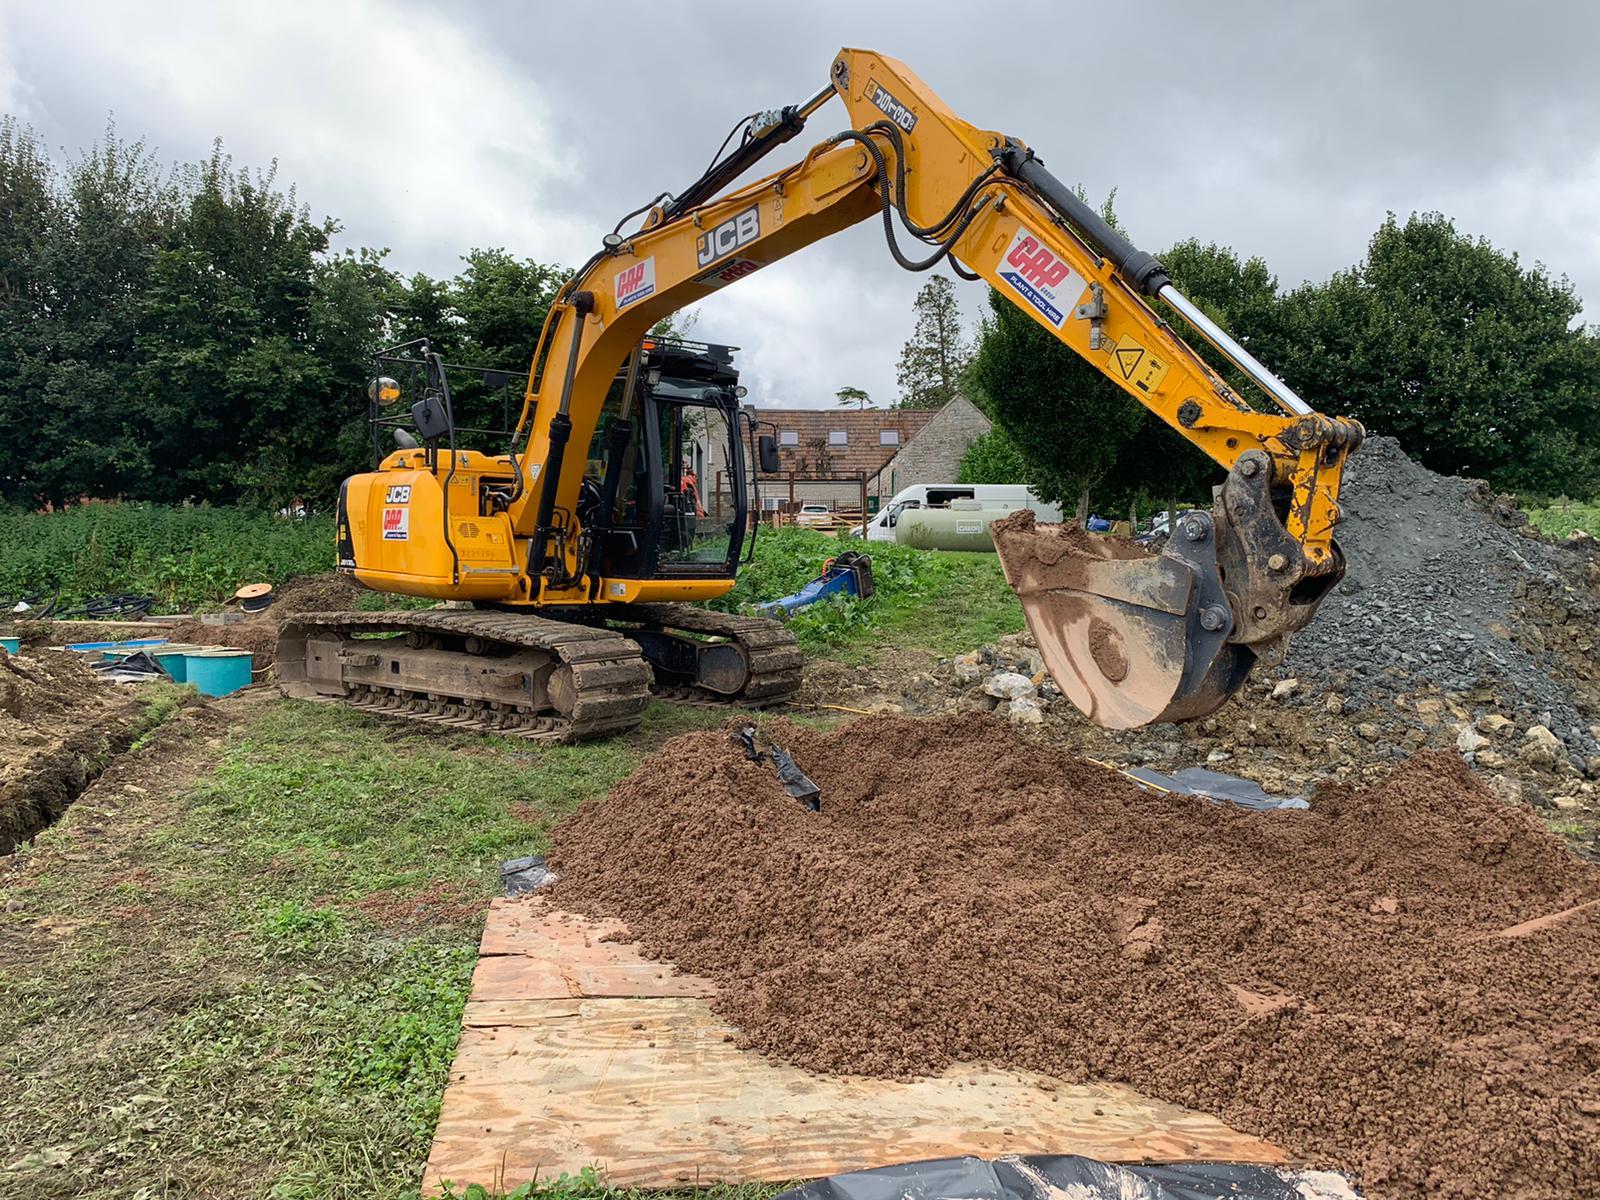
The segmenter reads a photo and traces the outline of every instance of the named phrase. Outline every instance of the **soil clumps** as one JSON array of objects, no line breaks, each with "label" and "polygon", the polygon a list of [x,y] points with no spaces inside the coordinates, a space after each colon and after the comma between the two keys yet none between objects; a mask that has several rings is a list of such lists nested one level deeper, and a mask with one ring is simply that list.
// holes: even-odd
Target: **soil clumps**
[{"label": "soil clumps", "polygon": [[352,579],[330,571],[326,574],[294,577],[278,590],[272,606],[227,625],[208,624],[197,619],[177,623],[170,631],[170,640],[201,645],[223,645],[251,651],[253,669],[259,672],[274,664],[279,626],[293,614],[316,611],[346,611],[355,609],[361,597],[371,594]]},{"label": "soil clumps", "polygon": [[[1257,812],[1142,789],[1112,771],[1028,740],[989,716],[862,719],[828,734],[775,720],[767,729],[823,789],[820,814],[790,799],[769,767],[749,762],[725,731],[675,738],[604,799],[585,803],[555,829],[556,903],[587,914],[621,917],[649,951],[720,984],[714,1007],[740,1027],[745,1045],[816,1070],[901,1076],[983,1059],[1078,1080],[1120,1080],[1150,1094],[1214,1113],[1317,1164],[1349,1171],[1371,1197],[1574,1197],[1600,1180],[1600,904],[1600,871],[1573,858],[1524,806],[1509,804],[1482,786],[1456,753],[1418,753],[1373,787],[1326,786],[1307,811]],[[1573,913],[1506,935],[1499,932],[1571,909]]]},{"label": "soil clumps", "polygon": [[5,855],[53,821],[95,776],[109,758],[122,750],[133,737],[139,707],[127,690],[99,679],[79,655],[51,648],[14,656],[0,649],[0,855]]}]

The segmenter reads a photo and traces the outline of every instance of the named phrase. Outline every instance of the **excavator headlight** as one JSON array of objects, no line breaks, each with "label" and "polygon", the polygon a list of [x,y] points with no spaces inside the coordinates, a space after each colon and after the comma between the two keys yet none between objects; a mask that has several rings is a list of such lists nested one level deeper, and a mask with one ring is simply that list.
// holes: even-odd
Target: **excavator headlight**
[{"label": "excavator headlight", "polygon": [[368,390],[369,400],[373,403],[383,407],[390,407],[401,399],[401,390],[398,382],[389,377],[376,377],[370,381]]},{"label": "excavator headlight", "polygon": [[736,385],[733,390],[736,398],[742,399],[748,395],[748,389],[743,385]]}]

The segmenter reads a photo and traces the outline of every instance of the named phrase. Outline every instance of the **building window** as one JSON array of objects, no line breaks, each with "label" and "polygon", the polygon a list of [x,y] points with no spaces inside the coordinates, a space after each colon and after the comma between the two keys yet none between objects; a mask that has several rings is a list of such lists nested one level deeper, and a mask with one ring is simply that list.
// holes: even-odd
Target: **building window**
[{"label": "building window", "polygon": [[783,446],[797,446],[799,443],[799,435],[797,431],[791,430],[784,430],[780,432],[779,442]]},{"label": "building window", "polygon": [[832,430],[828,436],[828,441],[830,446],[842,446],[848,444],[847,432],[843,430]]},{"label": "building window", "polygon": [[880,431],[879,436],[879,445],[894,446],[900,444],[900,434],[898,430],[890,429],[885,429]]}]

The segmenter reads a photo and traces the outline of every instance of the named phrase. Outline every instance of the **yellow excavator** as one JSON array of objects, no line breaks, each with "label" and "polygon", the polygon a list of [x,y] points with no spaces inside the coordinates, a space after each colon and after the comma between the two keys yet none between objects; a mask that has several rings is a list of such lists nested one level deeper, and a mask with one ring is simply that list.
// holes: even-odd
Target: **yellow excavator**
[{"label": "yellow excavator", "polygon": [[[462,380],[426,340],[385,351],[370,390],[376,469],[344,481],[336,519],[338,568],[375,591],[471,603],[433,610],[299,614],[283,628],[276,662],[289,694],[339,700],[421,720],[566,742],[617,732],[636,724],[653,691],[697,703],[773,704],[798,688],[803,660],[780,623],[712,611],[699,603],[728,593],[756,535],[745,480],[776,470],[777,447],[744,406],[728,348],[649,337],[662,319],[798,250],[866,219],[881,218],[890,255],[912,272],[947,263],[959,277],[984,281],[1227,469],[1211,510],[1183,514],[1161,552],[1018,516],[996,525],[996,547],[1053,679],[1092,721],[1118,729],[1205,716],[1239,690],[1257,659],[1276,660],[1345,570],[1334,536],[1342,466],[1364,437],[1357,421],[1318,414],[1175,288],[1158,260],[1135,247],[1057,179],[1023,141],[964,122],[902,63],[869,50],[842,49],[824,87],[803,103],[745,119],[699,179],[628,214],[556,296],[537,342],[519,414],[500,454],[461,447],[455,409]],[[849,124],[767,178],[732,185],[837,96]],[[733,496],[714,521],[682,474],[689,446],[719,443]],[[1219,352],[1278,410],[1259,412],[1188,346],[1150,305],[1158,297]],[[504,375],[471,381],[481,395],[509,385]]]}]

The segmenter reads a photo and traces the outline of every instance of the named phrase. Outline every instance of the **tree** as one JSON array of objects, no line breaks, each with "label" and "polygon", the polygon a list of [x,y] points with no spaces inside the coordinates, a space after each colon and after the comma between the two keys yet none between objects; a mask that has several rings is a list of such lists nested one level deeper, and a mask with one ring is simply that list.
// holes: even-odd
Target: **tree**
[{"label": "tree", "polygon": [[145,399],[130,368],[145,315],[144,300],[157,252],[173,243],[180,214],[177,192],[160,174],[142,142],[124,143],[109,125],[103,142],[59,169],[49,160],[35,134],[8,119],[0,130],[0,186],[6,255],[0,331],[0,426],[13,431],[0,455],[0,484],[7,498],[25,505],[57,504],[85,495],[115,494],[152,478],[159,469],[149,453]]},{"label": "tree", "polygon": [[688,339],[698,323],[700,310],[691,308],[678,310],[658,320],[651,328],[651,334],[661,338]]},{"label": "tree", "polygon": [[846,386],[840,388],[835,394],[838,404],[842,407],[847,407],[852,404],[858,404],[860,409],[863,410],[870,405],[870,395],[864,390],[851,386]]},{"label": "tree", "polygon": [[[1037,323],[1013,302],[992,289],[989,294],[990,315],[981,326],[977,350],[967,377],[979,401],[997,427],[1003,431],[1024,466],[1024,477],[1044,502],[1057,503],[1075,500],[1079,522],[1087,517],[1091,492],[1110,483],[1119,500],[1128,487],[1116,478],[1120,467],[1130,472],[1140,460],[1138,454],[1123,454],[1147,427],[1145,410],[1101,373]],[[1099,208],[1103,219],[1118,229],[1113,191]]]},{"label": "tree", "polygon": [[897,371],[897,381],[901,394],[898,406],[904,408],[940,408],[957,394],[961,376],[972,356],[972,351],[964,339],[954,287],[946,276],[932,277],[919,291],[913,303],[916,319],[913,334],[902,350]]},{"label": "tree", "polygon": [[1025,465],[1025,477],[1042,500],[1053,504],[1076,500],[1080,520],[1087,515],[1089,494],[1115,468],[1124,443],[1141,428],[1143,409],[1004,296],[992,290],[989,294],[991,313],[981,327],[977,352],[967,377],[981,406],[1004,432]]},{"label": "tree", "polygon": [[997,426],[973,441],[964,454],[958,469],[956,482],[976,484],[1008,484],[1027,483],[1029,478],[1027,466],[1020,452],[1004,429]]},{"label": "tree", "polygon": [[1544,493],[1592,494],[1600,485],[1600,341],[1592,328],[1574,324],[1582,305],[1569,282],[1457,230],[1447,217],[1416,213],[1402,224],[1391,214],[1372,239],[1364,262],[1321,285],[1305,285],[1284,301],[1289,334],[1303,349],[1287,367],[1290,381],[1323,411],[1341,411],[1360,418],[1372,431],[1394,435],[1411,454],[1435,471],[1487,477],[1496,487]]}]

